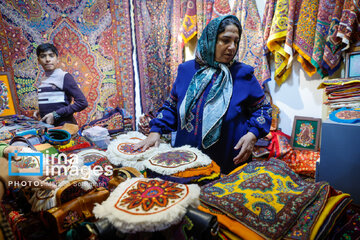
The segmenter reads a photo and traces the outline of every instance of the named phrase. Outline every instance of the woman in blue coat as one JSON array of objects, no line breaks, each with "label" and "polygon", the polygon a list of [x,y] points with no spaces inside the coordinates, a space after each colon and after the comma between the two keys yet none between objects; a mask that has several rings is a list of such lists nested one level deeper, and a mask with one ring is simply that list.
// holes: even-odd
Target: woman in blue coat
[{"label": "woman in blue coat", "polygon": [[251,160],[251,154],[255,143],[258,139],[268,134],[271,123],[271,105],[267,100],[261,87],[253,74],[254,70],[251,66],[235,61],[234,58],[237,52],[242,30],[239,20],[235,16],[227,15],[212,20],[205,28],[198,42],[195,54],[196,58],[179,65],[177,77],[174,83],[169,97],[159,111],[157,117],[150,122],[151,130],[149,136],[135,147],[145,149],[154,145],[158,147],[161,134],[177,131],[174,146],[190,145],[198,148],[211,157],[221,168],[222,173],[227,174],[238,165]]}]

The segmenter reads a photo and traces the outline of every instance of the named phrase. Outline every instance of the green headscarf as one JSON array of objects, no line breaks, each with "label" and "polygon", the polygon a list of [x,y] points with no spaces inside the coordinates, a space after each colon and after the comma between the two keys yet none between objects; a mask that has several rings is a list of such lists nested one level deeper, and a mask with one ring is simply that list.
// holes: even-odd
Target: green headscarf
[{"label": "green headscarf", "polygon": [[215,61],[215,55],[217,35],[220,24],[225,18],[232,18],[240,24],[239,20],[234,15],[228,15],[213,19],[205,28],[198,42],[196,52],[196,60],[203,66],[194,75],[190,83],[183,101],[182,102],[179,111],[182,130],[191,120],[191,111],[216,72],[220,71],[211,89],[210,90],[204,105],[202,127],[202,145],[204,149],[208,148],[218,141],[221,131],[222,119],[228,108],[233,90],[233,83],[230,71],[227,65],[219,62]]}]

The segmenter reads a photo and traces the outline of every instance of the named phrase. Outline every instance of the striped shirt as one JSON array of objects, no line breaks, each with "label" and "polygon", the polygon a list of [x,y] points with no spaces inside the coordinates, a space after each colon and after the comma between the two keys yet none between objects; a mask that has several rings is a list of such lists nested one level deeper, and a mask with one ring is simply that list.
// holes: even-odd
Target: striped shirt
[{"label": "striped shirt", "polygon": [[72,75],[57,68],[53,73],[43,80],[38,88],[38,100],[40,116],[43,117],[47,114],[55,111],[60,117],[60,118],[55,121],[54,125],[58,126],[62,125],[67,122],[70,123],[77,123],[73,115],[75,112],[79,112],[87,107],[88,105],[87,101],[84,95],[78,86]]}]

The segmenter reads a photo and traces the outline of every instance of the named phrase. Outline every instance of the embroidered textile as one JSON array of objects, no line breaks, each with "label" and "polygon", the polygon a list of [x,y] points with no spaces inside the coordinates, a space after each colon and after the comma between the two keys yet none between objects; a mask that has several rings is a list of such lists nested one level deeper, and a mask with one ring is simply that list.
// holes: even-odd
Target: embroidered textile
[{"label": "embroidered textile", "polygon": [[87,148],[93,146],[93,144],[92,144],[83,137],[79,135],[77,135],[73,137],[72,138],[68,144],[64,145],[58,145],[56,148],[61,152],[71,152],[75,150]]},{"label": "embroidered textile", "polygon": [[322,239],[328,239],[329,232],[333,229],[334,225],[337,224],[337,221],[344,211],[350,204],[352,201],[349,194],[341,194],[337,196],[330,197],[324,209],[321,214],[317,223],[312,232],[311,237],[312,239],[316,235],[315,240]]},{"label": "embroidered textile", "polygon": [[287,31],[286,37],[284,50],[289,56],[288,62],[287,63],[288,67],[292,65],[293,59],[296,52],[293,45],[294,45],[294,41],[296,26],[297,23],[299,18],[299,14],[301,7],[302,1],[289,1],[289,7]]},{"label": "embroidered textile", "polygon": [[347,108],[343,108],[339,109],[330,113],[329,116],[330,119],[337,122],[348,123],[355,123],[360,121],[360,110],[358,110]]},{"label": "embroidered textile", "polygon": [[326,39],[328,35],[331,22],[331,18],[330,17],[334,11],[336,3],[336,0],[319,0],[319,6],[316,25],[316,29],[314,43],[313,51],[311,61],[312,65],[315,67],[322,78],[326,76],[327,72],[322,69],[321,63],[323,58],[324,50]]},{"label": "embroidered textile", "polygon": [[280,239],[286,234],[303,210],[310,205],[317,196],[321,188],[324,183],[320,182],[313,184],[304,181],[296,174],[283,162],[275,159],[267,161],[257,161],[251,162],[239,171],[203,186],[201,190],[200,200],[206,204],[217,207],[218,209],[234,218],[262,236],[271,239]]},{"label": "embroidered textile", "polygon": [[355,0],[345,0],[339,26],[338,31],[336,36],[340,38],[344,46],[345,47],[341,50],[343,51],[349,48],[351,42],[356,42],[360,40],[360,38],[358,35],[360,19],[360,2]]},{"label": "embroidered textile", "polygon": [[200,210],[211,214],[216,216],[220,225],[220,228],[227,229],[241,238],[245,240],[263,240],[264,238],[255,232],[238,221],[232,218],[231,218],[222,212],[216,209],[201,202],[201,205],[197,208]]},{"label": "embroidered textile", "polygon": [[300,239],[304,240],[311,239],[310,236],[316,222],[317,221],[320,214],[327,202],[329,191],[330,186],[328,185],[323,185],[318,195],[312,204],[307,207],[301,214],[295,224],[288,232],[286,235],[289,239]]},{"label": "embroidered textile", "polygon": [[99,0],[89,2],[73,1],[65,1],[60,4],[55,4],[50,1],[36,0],[31,2],[1,1],[0,6],[1,17],[0,22],[1,41],[0,54],[0,66],[3,71],[10,72],[11,78],[14,79],[20,106],[21,114],[32,116],[32,112],[37,108],[36,102],[36,88],[43,70],[38,66],[35,50],[40,43],[52,41],[59,51],[59,59],[63,70],[73,75],[87,99],[89,106],[75,116],[80,126],[95,119],[101,118],[105,109],[120,107],[130,113],[134,113],[134,101],[130,101],[134,96],[130,85],[133,80],[129,2],[114,0],[107,1]]},{"label": "embroidered textile", "polygon": [[133,167],[140,171],[144,171],[144,165],[143,161],[149,157],[156,152],[162,151],[166,150],[170,148],[170,146],[166,144],[160,144],[159,148],[152,147],[143,152],[141,149],[135,151],[133,148],[135,144],[142,140],[146,138],[146,136],[138,132],[133,131],[126,134],[119,135],[116,139],[111,141],[107,149],[106,154],[110,162],[116,166],[122,165],[123,166]]},{"label": "embroidered textile", "polygon": [[169,95],[171,86],[175,79],[177,67],[182,60],[182,48],[178,41],[178,37],[180,34],[181,21],[180,16],[180,1],[167,0],[165,1],[134,1],[134,18],[136,38],[136,47],[138,59],[142,111],[146,113],[151,111],[156,112],[162,105],[165,100]]},{"label": "embroidered textile", "polygon": [[329,239],[333,240],[342,239],[359,239],[360,237],[360,214],[355,212],[351,209],[348,209],[344,215],[344,216],[340,218],[339,222],[330,234]]},{"label": "embroidered textile", "polygon": [[111,134],[112,134],[124,131],[124,116],[123,111],[119,108],[118,107],[106,114],[103,118],[91,121],[90,123],[86,124],[81,128],[81,132],[87,129],[95,126],[99,126],[107,129],[110,135]]},{"label": "embroidered textile", "polygon": [[[130,1],[116,0],[110,0],[110,7],[111,17],[113,20],[113,25],[109,30],[109,36],[104,39],[103,42],[109,52],[114,51],[113,55],[115,68],[115,79],[111,78],[112,75],[109,76],[109,82],[106,86],[106,92],[110,95],[114,90],[113,84],[115,83],[117,97],[120,102],[119,106],[124,110],[127,115],[135,116],[135,89],[133,64],[133,50],[135,46],[132,45],[132,37],[130,9]],[[135,128],[135,117],[129,119],[132,125],[133,129]]]},{"label": "embroidered textile", "polygon": [[304,70],[310,77],[316,72],[316,68],[311,64],[311,58],[313,53],[315,34],[316,26],[316,22],[319,5],[319,0],[302,0],[296,29],[295,31],[293,47],[299,54],[297,59],[301,64]]},{"label": "embroidered textile", "polygon": [[[214,0],[196,0],[197,14],[197,29],[199,33],[201,33],[205,27],[212,19],[212,15],[214,3]],[[198,34],[197,37],[199,39],[201,35],[202,34]]]},{"label": "embroidered textile", "polygon": [[209,165],[201,167],[191,168],[184,171],[173,174],[173,176],[178,177],[189,177],[203,175],[209,175],[213,173],[220,173],[220,168],[216,163],[215,161],[211,161],[211,162]]},{"label": "embroidered textile", "polygon": [[271,131],[271,142],[267,149],[270,153],[268,158],[274,157],[283,161],[287,163],[287,164],[295,173],[302,174],[314,177],[316,169],[316,162],[320,157],[320,151],[300,150],[295,150],[291,147],[290,142],[290,136],[285,134],[280,131]]},{"label": "embroidered textile", "polygon": [[265,83],[271,80],[269,64],[268,63],[263,46],[264,39],[263,38],[263,30],[261,26],[261,21],[255,0],[237,0],[234,4],[234,10],[232,11],[235,16],[237,16],[241,23],[243,29],[239,45],[238,56],[238,60],[247,64],[254,67],[254,74],[260,85],[263,87]]},{"label": "embroidered textile", "polygon": [[201,189],[196,185],[185,185],[158,179],[134,178],[127,180],[119,185],[101,205],[97,204],[93,211],[97,218],[106,218],[117,228],[122,232],[150,232],[162,230],[181,221],[186,212],[186,208],[190,205],[196,208],[199,203],[198,198]]},{"label": "embroidered textile", "polygon": [[331,22],[328,34],[327,40],[324,47],[324,52],[322,64],[323,69],[325,69],[330,76],[334,73],[336,72],[336,71],[340,66],[342,58],[341,55],[341,47],[342,49],[341,39],[337,37],[337,34],[342,14],[343,4],[344,6],[344,0],[337,0],[335,8],[332,14]]},{"label": "embroidered textile", "polygon": [[288,65],[288,54],[284,51],[285,44],[285,40],[287,33],[287,29],[289,6],[289,0],[278,0],[275,9],[275,15],[272,21],[272,24],[268,40],[267,41],[267,45],[268,49],[272,52],[274,56],[275,66],[275,73],[274,77],[276,82],[279,86],[284,82],[285,82],[291,71],[291,69]]},{"label": "embroidered textile", "polygon": [[163,175],[156,172],[152,171],[148,169],[147,168],[146,173],[148,178],[159,178],[163,180],[179,183],[184,184],[194,183],[202,176],[184,177],[178,177],[171,175]]},{"label": "embroidered textile", "polygon": [[186,11],[185,16],[182,22],[181,35],[185,43],[189,42],[197,33],[197,27],[196,4],[196,0],[188,0],[187,3],[186,7]]},{"label": "embroidered textile", "polygon": [[269,50],[266,44],[270,35],[271,28],[273,19],[275,12],[276,0],[267,0],[265,5],[262,24],[262,29],[264,29],[264,46],[265,52],[268,56],[269,53]]},{"label": "embroidered textile", "polygon": [[154,154],[148,159],[143,163],[146,168],[163,175],[169,175],[177,173],[195,167],[206,166],[210,164],[212,160],[206,155],[196,148],[192,147],[186,145],[181,147],[175,148],[165,151]]}]

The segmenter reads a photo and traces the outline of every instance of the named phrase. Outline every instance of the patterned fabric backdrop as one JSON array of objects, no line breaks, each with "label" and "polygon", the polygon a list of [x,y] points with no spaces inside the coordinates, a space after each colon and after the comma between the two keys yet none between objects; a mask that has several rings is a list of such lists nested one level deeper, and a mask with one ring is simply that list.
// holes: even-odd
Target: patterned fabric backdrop
[{"label": "patterned fabric backdrop", "polygon": [[151,111],[155,112],[160,108],[170,92],[172,84],[175,79],[178,65],[182,62],[182,48],[179,40],[181,21],[180,16],[181,2],[177,0],[152,1],[149,0],[145,1],[134,1],[134,19],[136,35],[136,44],[138,60],[139,74],[141,93],[141,99],[142,111],[146,113]]},{"label": "patterned fabric backdrop", "polygon": [[261,26],[261,21],[255,0],[236,0],[234,6],[233,14],[238,17],[242,25],[243,31],[240,42],[238,55],[239,57],[239,61],[243,62],[252,66],[256,69],[254,73],[257,79],[261,86],[268,81],[271,80],[270,71],[269,65],[265,54],[265,50],[263,46],[263,30]]},{"label": "patterned fabric backdrop", "polygon": [[58,49],[62,69],[72,74],[75,78],[86,96],[89,103],[88,108],[76,115],[77,120],[80,125],[95,119],[101,118],[106,108],[124,107],[129,114],[134,113],[133,89],[132,84],[133,77],[131,52],[127,46],[131,46],[129,6],[128,2],[124,2],[116,0],[96,0],[92,1],[70,0],[48,0],[20,1],[10,0],[0,2],[0,9],[2,16],[0,26],[2,30],[0,37],[2,44],[0,62],[2,70],[10,72],[14,79],[20,104],[21,114],[31,115],[33,110],[37,109],[37,102],[36,87],[43,70],[37,63],[35,47],[44,42],[53,42]]}]

